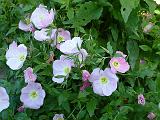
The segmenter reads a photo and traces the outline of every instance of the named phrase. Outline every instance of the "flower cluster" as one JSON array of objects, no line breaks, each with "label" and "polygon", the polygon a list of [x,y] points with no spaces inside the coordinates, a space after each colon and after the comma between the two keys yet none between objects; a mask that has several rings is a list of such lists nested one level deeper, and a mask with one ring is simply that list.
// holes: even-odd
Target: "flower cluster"
[{"label": "flower cluster", "polygon": [[[117,72],[124,73],[128,71],[130,67],[128,63],[125,58],[128,56],[124,54],[124,53],[120,51],[116,51],[116,53],[114,57],[112,57],[109,63],[111,68],[106,68],[103,72],[103,70],[99,68],[95,68],[91,74],[90,76],[89,72],[84,71],[82,75],[82,77],[83,81],[87,81],[88,79],[92,84],[93,89],[94,93],[95,93],[101,96],[110,96],[117,88],[117,83],[119,79],[118,78],[116,74]],[[89,86],[88,82],[84,82],[83,83],[83,86],[79,89],[83,90],[87,87]]]},{"label": "flower cluster", "polygon": [[[71,38],[70,32],[61,28],[57,28],[53,27],[53,23],[55,16],[55,12],[52,8],[49,12],[46,7],[47,6],[39,5],[33,12],[30,17],[28,17],[23,21],[19,21],[19,29],[27,32],[28,31],[32,32],[34,37],[38,41],[52,41],[51,46],[56,48],[62,53],[59,59],[54,60],[52,65],[53,71],[53,75],[52,80],[57,83],[62,83],[67,80],[71,72],[73,67],[77,67],[81,69],[85,65],[85,61],[89,53],[82,47],[83,40],[79,37],[75,37]],[[97,67],[90,73],[86,70],[82,70],[82,76],[83,84],[80,88],[81,91],[84,91],[87,87],[92,86],[95,93],[101,96],[110,96],[117,88],[117,84],[119,80],[116,74],[118,73],[123,73],[127,72],[130,68],[130,66],[126,60],[127,55],[120,51],[117,51],[114,55],[109,62],[110,67],[111,68],[107,67],[103,70]],[[23,111],[24,108],[39,109],[43,104],[46,94],[42,87],[40,83],[36,82],[38,76],[34,73],[32,68],[28,67],[24,72],[24,78],[26,85],[21,91],[20,99],[23,104],[17,111]],[[12,70],[16,70],[21,69],[27,57],[27,47],[23,44],[18,45],[14,40],[9,46],[9,48],[6,53],[7,64]],[[9,105],[9,98],[4,88],[0,88],[0,110],[6,109]],[[62,114],[53,116],[53,120],[64,119]],[[6,103],[3,106],[2,103]]]}]

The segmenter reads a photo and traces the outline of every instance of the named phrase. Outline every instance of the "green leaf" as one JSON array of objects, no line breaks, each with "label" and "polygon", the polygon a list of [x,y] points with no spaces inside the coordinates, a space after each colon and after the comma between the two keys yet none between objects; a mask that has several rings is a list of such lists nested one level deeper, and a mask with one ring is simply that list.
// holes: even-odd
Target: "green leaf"
[{"label": "green leaf", "polygon": [[89,101],[86,106],[87,108],[87,110],[91,118],[94,114],[94,112],[96,108],[97,102],[94,98],[94,101],[93,99]]},{"label": "green leaf", "polygon": [[143,0],[148,4],[150,12],[153,13],[154,13],[154,9],[155,10],[157,5],[156,5],[155,1],[151,0]]},{"label": "green leaf", "polygon": [[113,49],[110,42],[108,42],[107,45],[107,50],[108,50],[110,55],[112,56],[113,52]]},{"label": "green leaf", "polygon": [[17,27],[11,27],[7,33],[6,32],[6,36],[7,36],[12,33],[16,31]]},{"label": "green leaf", "polygon": [[138,5],[140,0],[120,0],[121,6],[122,4],[121,9],[121,13],[125,23],[128,21],[129,16],[133,9],[136,9],[134,8],[138,7]]},{"label": "green leaf", "polygon": [[132,69],[134,69],[136,62],[137,58],[138,60],[139,54],[139,48],[137,42],[133,40],[131,40],[127,42],[127,49],[129,57],[129,62],[130,64]]},{"label": "green leaf", "polygon": [[156,88],[158,92],[159,91],[160,93],[160,73],[158,73],[156,79],[156,86],[157,84]]},{"label": "green leaf", "polygon": [[17,113],[15,116],[15,120],[31,120],[27,115],[26,113]]},{"label": "green leaf", "polygon": [[76,11],[76,13],[74,17],[74,18],[69,20],[71,24],[73,24],[74,27],[84,26],[88,24],[91,20],[99,19],[100,15],[101,16],[103,9],[103,7],[97,5],[97,3],[93,2],[89,1],[91,2],[87,2],[83,4],[81,4],[79,9],[76,9],[75,13]]},{"label": "green leaf", "polygon": [[152,51],[152,50],[149,46],[145,45],[140,45],[139,47],[144,51]]}]

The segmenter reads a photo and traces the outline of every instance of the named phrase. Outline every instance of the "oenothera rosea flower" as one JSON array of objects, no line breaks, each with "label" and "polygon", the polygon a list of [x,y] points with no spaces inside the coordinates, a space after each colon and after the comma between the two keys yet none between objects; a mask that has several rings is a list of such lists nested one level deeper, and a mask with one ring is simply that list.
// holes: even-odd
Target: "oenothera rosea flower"
[{"label": "oenothera rosea flower", "polygon": [[60,58],[60,60],[65,61],[71,65],[72,66],[76,66],[74,64],[74,60],[69,57],[70,56],[65,55],[61,55]]},{"label": "oenothera rosea flower", "polygon": [[79,61],[81,62],[85,60],[88,55],[87,51],[85,49],[81,49],[81,45],[83,41],[82,41],[80,37],[75,37],[71,40],[68,40],[61,44],[60,45],[60,51],[65,54],[72,55],[70,54],[78,56]]},{"label": "oenothera rosea flower", "polygon": [[62,83],[63,82],[65,78],[67,78],[71,70],[72,65],[70,61],[66,60],[55,60],[53,63],[53,75],[54,75],[52,79],[54,82],[58,83]]},{"label": "oenothera rosea flower", "polygon": [[33,73],[33,69],[30,67],[28,67],[25,71],[24,69],[24,73],[25,83],[35,82],[37,78],[37,75]]},{"label": "oenothera rosea flower", "polygon": [[64,120],[64,114],[55,114],[53,118],[53,120]]},{"label": "oenothera rosea flower", "polygon": [[78,53],[80,48],[81,48],[82,41],[80,37],[75,37],[71,40],[68,40],[61,44],[60,47],[60,51],[65,54],[71,54]]},{"label": "oenothera rosea flower", "polygon": [[129,70],[130,66],[128,63],[129,62],[126,62],[125,58],[121,57],[113,57],[110,61],[109,63],[111,68],[112,72],[115,73],[118,71],[118,72],[123,73],[127,72]]},{"label": "oenothera rosea flower", "polygon": [[144,98],[143,94],[139,94],[138,97],[138,104],[145,105],[145,96]]},{"label": "oenothera rosea flower", "polygon": [[32,23],[27,24],[24,22],[20,20],[19,25],[18,23],[18,28],[26,32],[31,31],[29,32],[34,32],[35,30],[35,29]]},{"label": "oenothera rosea flower", "polygon": [[23,88],[22,87],[20,99],[24,106],[24,107],[32,109],[39,109],[43,104],[45,96],[45,92],[42,88],[42,87],[40,83],[35,83],[34,82],[27,84],[27,86]]},{"label": "oenothera rosea flower", "polygon": [[128,56],[126,55],[122,52],[120,51],[116,51],[116,54],[122,55],[120,56],[126,58]]},{"label": "oenothera rosea flower", "polygon": [[9,49],[7,50],[6,55],[7,63],[6,63],[12,70],[16,70],[20,69],[23,65],[24,61],[26,60],[27,52],[27,47],[23,44],[21,44],[17,46],[17,43],[13,41],[14,42],[9,45]]},{"label": "oenothera rosea flower", "polygon": [[90,73],[86,70],[83,70],[82,73],[82,79],[83,81],[87,81],[90,77]]},{"label": "oenothera rosea flower", "polygon": [[117,78],[116,74],[113,73],[110,68],[106,68],[104,71],[99,68],[95,68],[97,69],[94,69],[90,76],[89,81],[92,82],[93,89],[94,93],[95,93],[101,96],[110,96],[117,88],[118,76]]},{"label": "oenothera rosea flower", "polygon": [[92,84],[88,81],[83,81],[83,84],[80,88],[81,91],[85,90],[85,89],[91,85]]},{"label": "oenothera rosea flower", "polygon": [[9,106],[9,97],[7,93],[5,88],[1,87],[0,88],[0,112],[3,110],[8,108]]},{"label": "oenothera rosea flower", "polygon": [[52,8],[49,12],[46,8],[46,6],[40,4],[39,7],[36,8],[33,12],[30,19],[33,24],[34,24],[36,28],[40,29],[48,27],[48,26],[53,22],[55,13]]},{"label": "oenothera rosea flower", "polygon": [[147,117],[149,120],[153,120],[157,117],[156,116],[153,112],[150,112],[147,116]]},{"label": "oenothera rosea flower", "polygon": [[60,27],[57,31],[57,35],[54,36],[54,38],[52,37],[54,40],[54,45],[56,45],[57,49],[60,49],[60,43],[61,43],[67,40],[71,40],[71,37],[70,32],[61,28]]},{"label": "oenothera rosea flower", "polygon": [[48,33],[49,29],[43,29],[39,30],[36,30],[34,33],[34,38],[38,41],[45,41],[51,39],[50,35]]},{"label": "oenothera rosea flower", "polygon": [[90,77],[90,73],[86,70],[83,70],[82,73],[82,78],[83,84],[80,88],[81,92],[82,91],[91,85],[89,81],[88,81]]},{"label": "oenothera rosea flower", "polygon": [[152,29],[154,25],[154,23],[150,22],[150,23],[146,25],[143,29],[144,34],[145,33],[149,33]]}]

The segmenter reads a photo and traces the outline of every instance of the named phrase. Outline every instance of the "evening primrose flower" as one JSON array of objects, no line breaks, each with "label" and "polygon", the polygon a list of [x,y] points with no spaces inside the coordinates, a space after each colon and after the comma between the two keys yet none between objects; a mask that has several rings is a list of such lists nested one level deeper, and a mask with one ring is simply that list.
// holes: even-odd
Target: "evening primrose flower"
[{"label": "evening primrose flower", "polygon": [[25,71],[24,69],[24,73],[25,83],[34,82],[36,81],[37,77],[37,75],[33,73],[33,69],[30,67],[28,67]]},{"label": "evening primrose flower", "polygon": [[17,46],[17,43],[13,41],[12,45],[11,43],[9,47],[9,48],[6,53],[6,55],[7,63],[6,63],[12,70],[16,70],[20,69],[23,65],[24,61],[26,60],[27,52],[27,47],[23,44],[21,44]]},{"label": "evening primrose flower", "polygon": [[67,40],[71,40],[71,37],[70,32],[61,28],[59,28],[58,31],[57,39],[57,43],[60,43]]},{"label": "evening primrose flower", "polygon": [[[63,60],[55,60],[53,63],[53,73],[54,77],[52,79],[54,82],[61,83],[63,82],[65,77],[69,77],[68,76],[71,70],[72,65],[69,61]],[[59,76],[61,77],[58,77]]]},{"label": "evening primrose flower", "polygon": [[64,114],[55,114],[53,118],[53,120],[64,120]]},{"label": "evening primrose flower", "polygon": [[86,70],[83,70],[82,73],[82,79],[83,81],[87,81],[90,77],[90,73]]},{"label": "evening primrose flower", "polygon": [[7,93],[5,88],[1,87],[0,88],[0,112],[3,110],[8,108],[9,106],[9,97]]},{"label": "evening primrose flower", "polygon": [[69,55],[73,55],[78,57],[79,61],[82,62],[85,60],[88,55],[87,51],[85,49],[81,49],[81,47],[82,41],[80,37],[75,37],[71,40],[68,40],[60,44],[60,51],[65,54]]},{"label": "evening primrose flower", "polygon": [[111,67],[112,72],[115,73],[118,71],[119,72],[124,73],[128,71],[130,67],[131,66],[127,63],[129,62],[126,62],[125,58],[121,57],[113,57],[110,61],[109,63]]},{"label": "evening primrose flower", "polygon": [[94,93],[95,93],[101,96],[110,96],[117,88],[118,76],[117,78],[116,74],[113,73],[110,68],[106,68],[104,71],[99,68],[95,68],[97,69],[94,69],[90,76],[89,81],[92,82],[93,89]]},{"label": "evening primrose flower", "polygon": [[60,51],[65,54],[70,54],[79,53],[79,49],[81,48],[82,41],[80,37],[75,37],[71,40],[68,40],[61,44],[60,47]]},{"label": "evening primrose flower", "polygon": [[45,92],[42,88],[41,84],[40,83],[36,83],[32,82],[32,83],[27,84],[27,86],[23,88],[22,87],[20,99],[22,103],[23,101],[24,107],[32,109],[39,109],[43,104],[43,103],[45,96]]},{"label": "evening primrose flower", "polygon": [[40,29],[48,27],[48,26],[53,22],[55,13],[52,8],[49,12],[46,8],[47,7],[40,4],[39,7],[36,8],[32,14],[30,19],[33,24],[34,24],[36,28]]},{"label": "evening primrose flower", "polygon": [[70,58],[68,57],[70,56],[65,55],[61,55],[60,58],[60,60],[65,61],[71,65],[72,66],[76,66],[74,64],[74,60]]},{"label": "evening primrose flower", "polygon": [[34,28],[32,23],[26,24],[22,21],[20,19],[19,25],[18,23],[18,28],[26,32],[31,31],[29,32],[34,32],[35,30],[35,28]]},{"label": "evening primrose flower", "polygon": [[57,35],[55,39],[54,40],[54,45],[56,45],[57,49],[60,49],[60,44],[65,41],[70,40],[71,40],[71,37],[70,32],[61,28],[60,27],[57,31]]},{"label": "evening primrose flower", "polygon": [[34,33],[34,38],[39,41],[45,41],[51,39],[50,35],[48,35],[48,33],[49,29],[42,29],[40,30],[36,30]]},{"label": "evening primrose flower", "polygon": [[86,50],[84,49],[80,49],[79,53],[78,54],[78,58],[80,62],[86,61],[84,60],[87,58],[88,54]]},{"label": "evening primrose flower", "polygon": [[152,112],[150,112],[147,116],[147,118],[150,120],[154,120],[152,119],[156,118],[156,115]]},{"label": "evening primrose flower", "polygon": [[120,54],[122,57],[126,58],[128,56],[123,53],[124,52],[118,51],[116,51],[116,54]]},{"label": "evening primrose flower", "polygon": [[145,105],[145,96],[144,98],[143,94],[139,94],[138,97],[138,104]]},{"label": "evening primrose flower", "polygon": [[151,23],[150,21],[150,23],[146,25],[143,29],[144,34],[145,33],[149,33],[152,29],[154,25],[154,23]]},{"label": "evening primrose flower", "polygon": [[83,81],[83,84],[80,88],[81,91],[85,90],[85,89],[91,85],[91,83],[87,81]]}]

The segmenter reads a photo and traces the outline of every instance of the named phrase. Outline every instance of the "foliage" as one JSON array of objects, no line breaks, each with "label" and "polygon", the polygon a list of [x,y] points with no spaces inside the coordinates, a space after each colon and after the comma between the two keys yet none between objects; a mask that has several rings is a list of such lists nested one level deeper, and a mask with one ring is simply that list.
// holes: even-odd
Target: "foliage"
[{"label": "foliage", "polygon": [[[52,119],[54,114],[64,114],[67,120],[145,120],[149,112],[156,114],[156,119],[160,120],[160,109],[158,105],[160,101],[160,73],[159,69],[160,59],[160,24],[159,20],[160,16],[159,12],[160,8],[154,1],[150,0],[81,0],[0,0],[0,69],[0,85],[6,88],[10,98],[10,107],[2,112],[0,114],[0,119],[5,120],[47,120]],[[89,56],[85,62],[85,66],[81,68],[73,69],[71,74],[67,81],[67,84],[60,85],[53,82],[52,79],[52,64],[47,62],[52,52],[56,55],[54,59],[58,59],[60,55],[59,51],[50,46],[49,42],[41,42],[37,41],[33,38],[32,33],[27,33],[18,29],[18,24],[19,20],[24,19],[24,15],[31,13],[41,3],[51,8],[55,8],[56,12],[56,18],[54,25],[60,28],[64,28],[70,31],[72,36],[80,36],[84,41],[83,46],[89,54]],[[118,74],[119,79],[118,88],[111,96],[103,97],[95,94],[91,87],[90,87],[83,91],[78,90],[82,84],[81,71],[85,69],[91,72],[94,68],[99,67],[103,69],[107,67],[109,60],[117,50],[123,51],[124,53],[128,55],[127,58],[131,67],[130,71],[124,74]],[[45,99],[43,107],[37,110],[26,109],[22,114],[16,110],[22,105],[19,98],[22,89],[25,85],[24,81],[23,72],[28,66],[33,68],[38,77],[38,80],[42,85],[47,95]],[[21,70],[15,71],[9,69],[6,63],[5,53],[9,45],[13,40],[19,43],[25,44],[28,48],[29,54]],[[146,102],[145,106],[139,105],[137,103],[137,96],[141,93],[145,96]],[[143,33],[143,28],[151,22],[154,23],[152,30],[147,33]],[[144,63],[139,62],[143,59]]]}]

